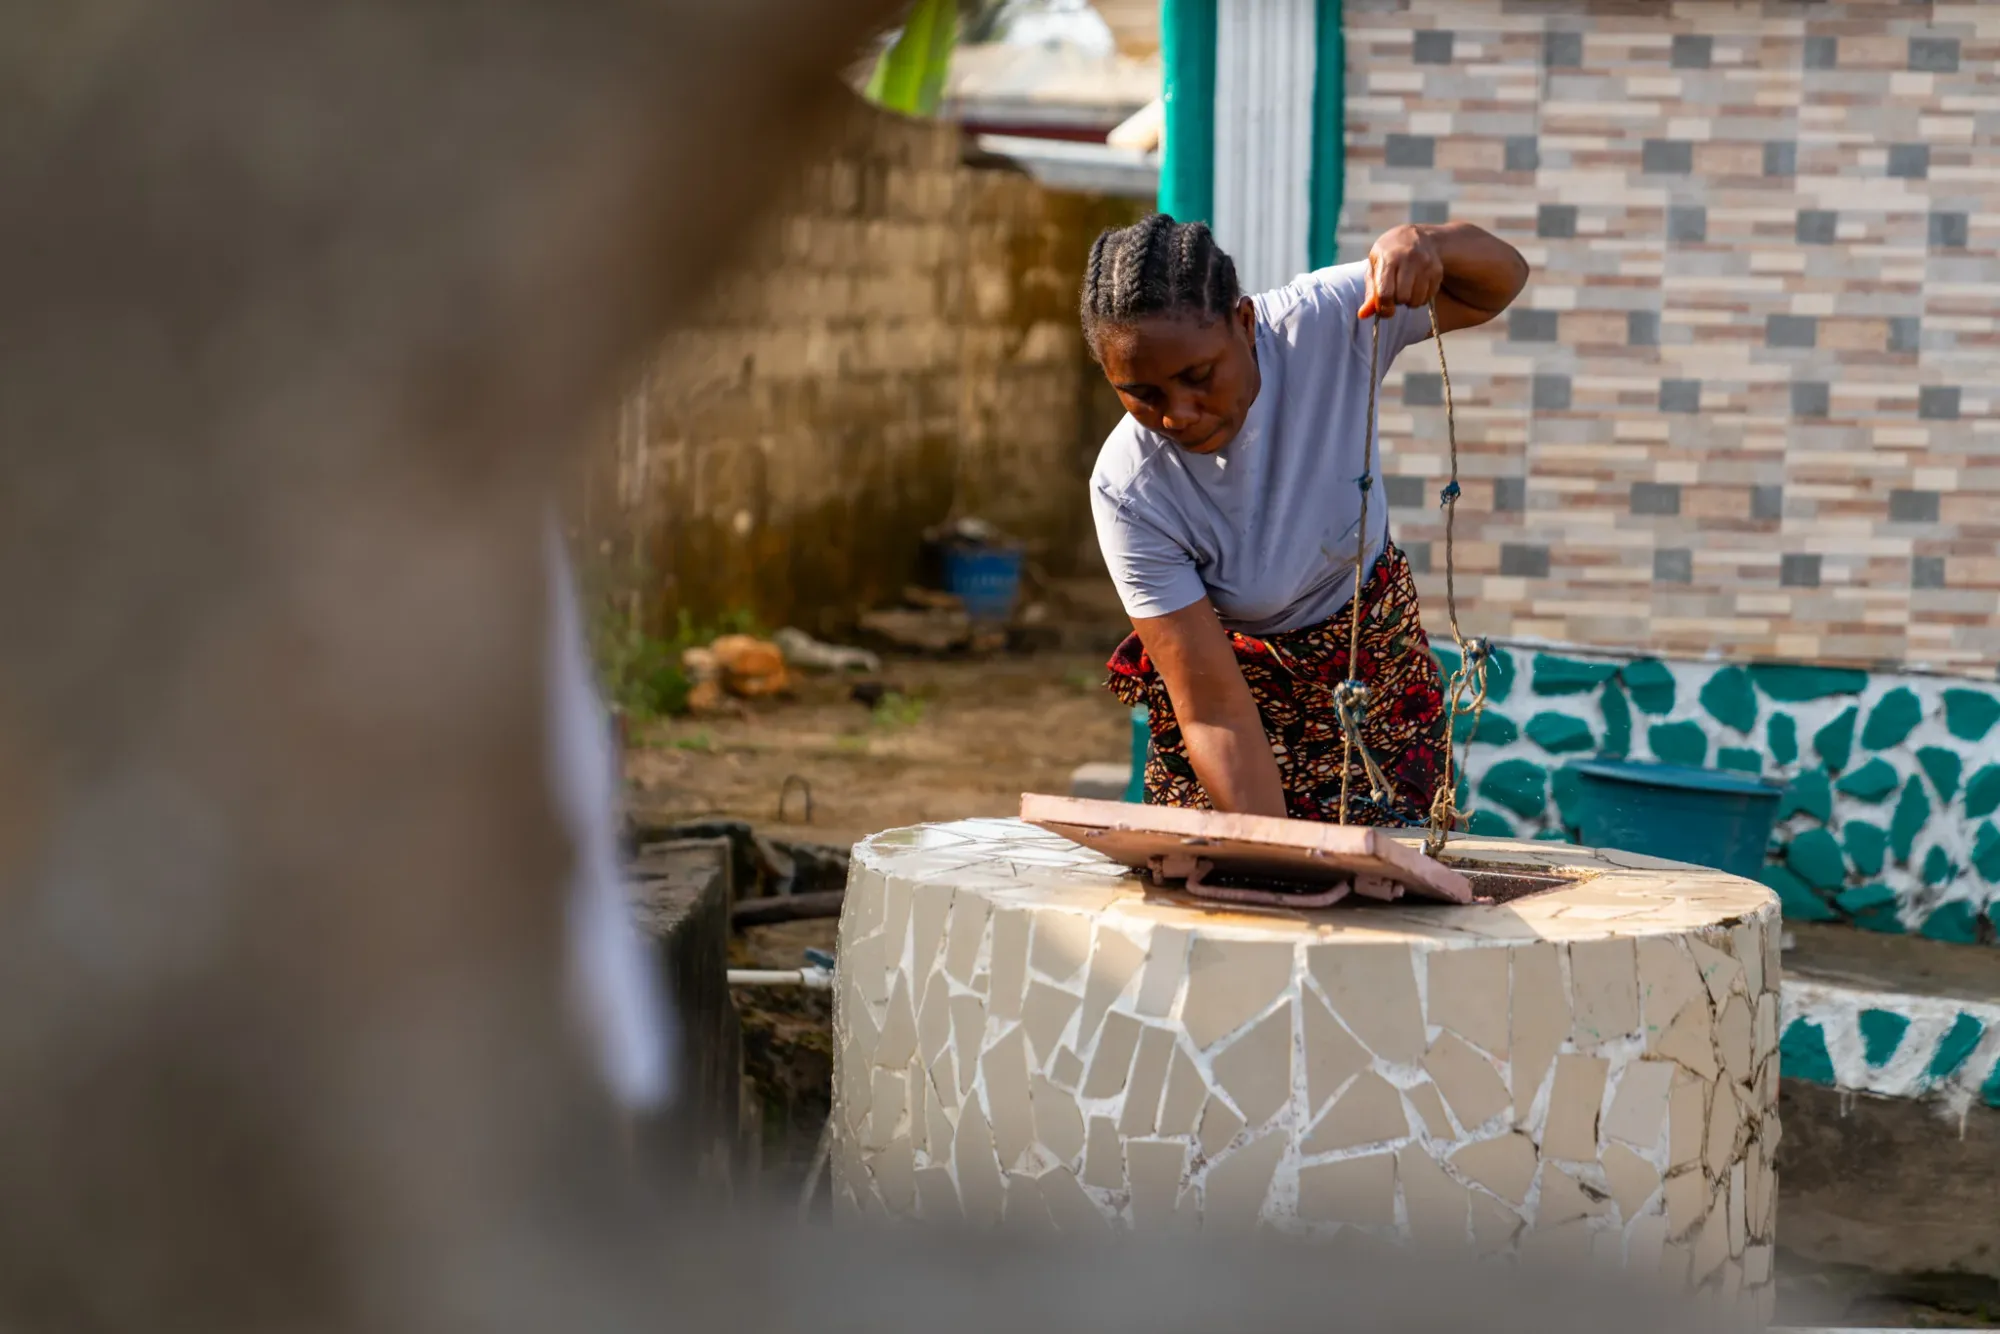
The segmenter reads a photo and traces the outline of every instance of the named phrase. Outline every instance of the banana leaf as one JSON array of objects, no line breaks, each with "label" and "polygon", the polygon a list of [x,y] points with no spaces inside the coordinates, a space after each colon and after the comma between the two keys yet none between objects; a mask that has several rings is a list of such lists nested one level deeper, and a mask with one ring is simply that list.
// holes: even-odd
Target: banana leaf
[{"label": "banana leaf", "polygon": [[869,99],[887,109],[911,116],[932,116],[940,103],[960,20],[956,0],[917,0],[893,45],[880,57],[865,92]]}]

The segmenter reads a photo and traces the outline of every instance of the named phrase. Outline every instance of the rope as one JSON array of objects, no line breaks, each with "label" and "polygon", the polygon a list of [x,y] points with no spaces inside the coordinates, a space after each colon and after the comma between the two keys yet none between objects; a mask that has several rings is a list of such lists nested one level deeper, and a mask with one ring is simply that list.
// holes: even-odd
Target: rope
[{"label": "rope", "polygon": [[[1467,760],[1487,699],[1487,670],[1492,645],[1484,638],[1467,639],[1461,630],[1456,603],[1455,574],[1455,513],[1461,493],[1453,400],[1442,337],[1433,301],[1429,308],[1429,318],[1440,364],[1449,448],[1450,480],[1439,496],[1445,515],[1445,572],[1448,625],[1461,657],[1446,690],[1445,772],[1432,803],[1425,853],[1435,858],[1442,850],[1456,821],[1457,776],[1466,766],[1454,750],[1455,719],[1462,710],[1472,714],[1464,745]],[[1472,696],[1469,708],[1464,704],[1468,690]]]},{"label": "rope", "polygon": [[1359,725],[1365,717],[1368,700],[1367,686],[1358,679],[1360,634],[1365,584],[1369,505],[1374,468],[1381,315],[1380,309],[1371,323],[1370,368],[1363,468],[1357,481],[1361,498],[1349,611],[1350,619],[1348,678],[1335,690],[1335,703],[1343,729],[1343,755],[1339,823],[1348,824],[1354,755],[1358,749],[1373,789],[1371,797],[1382,804],[1392,799],[1385,777],[1359,739]]}]

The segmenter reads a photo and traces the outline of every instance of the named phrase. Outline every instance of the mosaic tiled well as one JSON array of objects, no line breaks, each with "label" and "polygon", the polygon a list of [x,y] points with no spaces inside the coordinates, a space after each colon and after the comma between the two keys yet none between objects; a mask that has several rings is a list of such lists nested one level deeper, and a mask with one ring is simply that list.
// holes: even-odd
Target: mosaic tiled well
[{"label": "mosaic tiled well", "polygon": [[1151,889],[1099,855],[1015,821],[983,820],[891,831],[856,846],[838,946],[833,1172],[841,1215],[1036,1227],[1089,1234],[1121,1229],[1370,1234],[1537,1260],[1615,1263],[1768,1305],[1773,1236],[1779,1024],[1779,904],[1765,887],[1714,872],[1556,845],[1473,838],[1453,842],[1453,858],[1563,876],[1558,888],[1500,904],[1223,913]]}]

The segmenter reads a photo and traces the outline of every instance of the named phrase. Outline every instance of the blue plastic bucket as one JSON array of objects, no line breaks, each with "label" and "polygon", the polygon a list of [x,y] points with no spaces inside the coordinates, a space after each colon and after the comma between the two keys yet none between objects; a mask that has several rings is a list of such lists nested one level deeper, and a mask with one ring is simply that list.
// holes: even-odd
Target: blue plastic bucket
[{"label": "blue plastic bucket", "polygon": [[1579,778],[1578,835],[1585,846],[1620,850],[1713,868],[1750,879],[1760,878],[1782,788],[1749,775],[1718,770],[1626,761],[1588,760],[1566,766]]},{"label": "blue plastic bucket", "polygon": [[943,551],[943,571],[946,590],[958,598],[972,617],[977,621],[1004,622],[1011,618],[1019,598],[1024,557],[1020,550],[1006,547],[953,545]]}]

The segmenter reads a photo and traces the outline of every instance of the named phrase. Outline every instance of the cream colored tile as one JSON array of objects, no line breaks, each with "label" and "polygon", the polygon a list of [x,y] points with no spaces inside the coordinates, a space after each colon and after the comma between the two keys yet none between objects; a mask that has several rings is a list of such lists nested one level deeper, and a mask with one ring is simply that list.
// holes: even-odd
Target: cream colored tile
[{"label": "cream colored tile", "polygon": [[954,896],[946,930],[945,970],[953,979],[963,984],[969,984],[976,970],[989,912],[987,901],[970,892]]},{"label": "cream colored tile", "polygon": [[918,1049],[927,1064],[934,1064],[952,1038],[949,985],[943,972],[933,972],[928,976],[918,1011]]},{"label": "cream colored tile", "polygon": [[1581,1048],[1627,1036],[1639,1029],[1640,1016],[1635,949],[1629,938],[1577,942],[1569,946],[1573,1003],[1572,1038]]},{"label": "cream colored tile", "polygon": [[1113,1097],[1124,1089],[1142,1027],[1138,1020],[1121,1012],[1114,1012],[1107,1017],[1082,1090],[1084,1097],[1093,1099]]},{"label": "cream colored tile", "polygon": [[1557,1056],[1546,1124],[1541,1137],[1542,1152],[1547,1156],[1570,1162],[1595,1162],[1598,1157],[1598,1123],[1609,1065],[1603,1058],[1574,1055]]},{"label": "cream colored tile", "polygon": [[1720,1307],[1724,1312],[1733,1310],[1741,1295],[1742,1281],[1741,1266],[1736,1260],[1729,1260],[1722,1263],[1720,1285],[1717,1293]]},{"label": "cream colored tile", "polygon": [[1317,1115],[1345,1082],[1371,1062],[1369,1054],[1335,1017],[1310,987],[1302,987],[1300,998],[1309,1105],[1308,1115]]},{"label": "cream colored tile", "polygon": [[1039,1060],[1047,1061],[1056,1048],[1079,1006],[1079,998],[1040,980],[1029,984],[1023,1008],[1022,1023],[1032,1049]]},{"label": "cream colored tile", "polygon": [[1765,992],[1758,999],[1753,1030],[1753,1066],[1761,1071],[1764,1064],[1777,1049],[1779,1037],[1779,995],[1775,992]]},{"label": "cream colored tile", "polygon": [[1746,1219],[1747,1201],[1747,1174],[1745,1162],[1739,1161],[1731,1166],[1727,1183],[1727,1224],[1730,1254],[1734,1257],[1742,1257],[1748,1240]]},{"label": "cream colored tile", "polygon": [[1205,1106],[1201,1116],[1197,1137],[1202,1154],[1207,1158],[1214,1158],[1221,1154],[1245,1124],[1241,1117],[1220,1098],[1211,1096]]},{"label": "cream colored tile", "polygon": [[1294,954],[1291,944],[1196,938],[1187,954],[1187,990],[1182,1009],[1182,1025],[1198,1049],[1206,1049],[1233,1033],[1272,1005],[1293,982]]},{"label": "cream colored tile", "polygon": [[1722,1219],[1711,1215],[1701,1226],[1693,1239],[1693,1259],[1690,1278],[1693,1284],[1699,1285],[1721,1269],[1728,1258],[1727,1243],[1727,1230]]},{"label": "cream colored tile", "polygon": [[1367,1227],[1389,1227],[1394,1225],[1397,1193],[1394,1154],[1378,1153],[1300,1167],[1298,1214],[1307,1221],[1347,1223]]},{"label": "cream colored tile", "polygon": [[1451,1121],[1442,1098],[1434,1084],[1425,1082],[1403,1090],[1405,1098],[1432,1139],[1447,1144],[1458,1139],[1458,1131]]},{"label": "cream colored tile", "polygon": [[1706,1007],[1706,992],[1698,969],[1686,951],[1674,940],[1648,936],[1637,941],[1636,949],[1644,1028],[1649,1035],[1664,1033],[1667,1028],[1693,1000],[1701,996]]},{"label": "cream colored tile", "polygon": [[886,1002],[893,974],[886,959],[886,941],[878,934],[843,949],[839,955],[839,967],[852,982],[854,993],[868,1009],[876,1011]]},{"label": "cream colored tile", "polygon": [[1141,1231],[1161,1230],[1172,1223],[1186,1167],[1187,1147],[1184,1142],[1153,1139],[1135,1139],[1126,1141],[1127,1166],[1130,1178],[1131,1207],[1134,1229]]},{"label": "cream colored tile", "polygon": [[1775,1284],[1766,1284],[1756,1290],[1754,1301],[1754,1315],[1758,1328],[1769,1328],[1774,1324],[1777,1289]]},{"label": "cream colored tile", "polygon": [[1562,1271],[1582,1267],[1590,1261],[1593,1235],[1586,1219],[1577,1219],[1560,1225],[1544,1226],[1539,1222],[1522,1236],[1517,1249],[1521,1265],[1531,1268]]},{"label": "cream colored tile", "polygon": [[1684,1009],[1679,1017],[1653,1045],[1652,1052],[1663,1058],[1675,1061],[1706,1080],[1719,1078],[1720,1068],[1715,1054],[1711,1013],[1706,1002],[1696,1002]]},{"label": "cream colored tile", "polygon": [[1764,973],[1765,988],[1769,990],[1779,990],[1782,978],[1782,937],[1781,922],[1774,918],[1768,920],[1763,927],[1763,945],[1765,954]]},{"label": "cream colored tile", "polygon": [[1062,1163],[1074,1165],[1082,1152],[1085,1142],[1085,1129],[1083,1116],[1074,1098],[1048,1081],[1043,1075],[1035,1074],[1031,1082],[1031,1108],[1036,1141]]},{"label": "cream colored tile", "polygon": [[895,978],[880,1038],[876,1048],[876,1064],[888,1066],[907,1065],[916,1051],[918,1037],[915,1011],[907,978],[899,973]]},{"label": "cream colored tile", "polygon": [[1108,1235],[1110,1227],[1109,1221],[1070,1171],[1059,1167],[1043,1173],[1039,1179],[1043,1198],[1058,1231],[1066,1235]]},{"label": "cream colored tile", "polygon": [[1711,1178],[1721,1179],[1735,1156],[1735,1147],[1741,1123],[1740,1106],[1727,1083],[1717,1086],[1710,1100],[1710,1113],[1705,1152],[1705,1165]]},{"label": "cream colored tile", "polygon": [[864,940],[878,933],[884,924],[887,906],[886,879],[879,871],[857,866],[851,870],[839,928],[842,947]]},{"label": "cream colored tile", "polygon": [[1033,937],[1029,954],[1031,968],[1049,981],[1059,983],[1068,982],[1079,972],[1089,955],[1094,924],[1093,918],[1088,914],[1045,909],[1035,914]]},{"label": "cream colored tile", "polygon": [[1706,1086],[1692,1077],[1682,1074],[1677,1076],[1669,1097],[1669,1166],[1676,1167],[1697,1163],[1702,1156],[1708,1121]]},{"label": "cream colored tile", "polygon": [[1630,1222],[1626,1230],[1626,1266],[1633,1273],[1646,1275],[1658,1272],[1665,1245],[1668,1226],[1667,1218],[1662,1213],[1651,1213]]},{"label": "cream colored tile", "polygon": [[1096,946],[1089,962],[1078,1039],[1081,1044],[1090,1044],[1110,1007],[1132,981],[1143,959],[1143,954],[1138,945],[1122,934],[1100,925],[1096,933]]},{"label": "cream colored tile", "polygon": [[1424,1066],[1462,1125],[1470,1131],[1507,1112],[1510,1104],[1510,1095],[1505,1083],[1489,1059],[1458,1036],[1456,1032],[1447,1030],[1433,1043]]},{"label": "cream colored tile", "polygon": [[1556,946],[1544,943],[1512,949],[1511,1084],[1516,1122],[1525,1124],[1547,1072],[1571,1025],[1570,1015]]},{"label": "cream colored tile", "polygon": [[1359,1074],[1311,1130],[1301,1150],[1307,1157],[1405,1138],[1411,1131],[1401,1095],[1386,1080],[1371,1071]]},{"label": "cream colored tile", "polygon": [[1754,1080],[1755,1068],[1752,1062],[1754,1021],[1751,1004],[1742,996],[1732,995],[1724,1005],[1716,1024],[1716,1043],[1721,1055],[1723,1069],[1732,1080],[1747,1084]]},{"label": "cream colored tile", "polygon": [[1715,1006],[1719,1010],[1728,994],[1734,989],[1741,989],[1743,982],[1743,968],[1739,961],[1723,949],[1691,936],[1688,941],[1690,950]]},{"label": "cream colored tile", "polygon": [[1511,1132],[1462,1146],[1450,1158],[1452,1166],[1475,1183],[1516,1206],[1524,1205],[1538,1165],[1535,1144],[1523,1133]]},{"label": "cream colored tile", "polygon": [[878,1067],[871,1073],[871,1106],[861,1142],[865,1149],[883,1149],[891,1143],[903,1124],[907,1111],[907,1074],[905,1069],[888,1070]]},{"label": "cream colored tile", "polygon": [[1587,1190],[1584,1184],[1551,1163],[1543,1163],[1539,1176],[1539,1193],[1534,1216],[1534,1230],[1539,1232],[1573,1220],[1601,1216],[1605,1211],[1605,1201],[1593,1190]]},{"label": "cream colored tile", "polygon": [[1603,1127],[1604,1136],[1642,1149],[1655,1147],[1664,1126],[1676,1066],[1664,1061],[1639,1060],[1626,1063],[1619,1072],[1617,1085]]},{"label": "cream colored tile", "polygon": [[1688,1288],[1692,1257],[1692,1247],[1685,1242],[1669,1241],[1663,1246],[1659,1273],[1669,1291],[1680,1291]]},{"label": "cream colored tile", "polygon": [[1198,1069],[1181,1044],[1176,1043],[1174,1049],[1157,1128],[1160,1135],[1168,1137],[1190,1134],[1194,1131],[1203,1101],[1208,1095],[1208,1089]]},{"label": "cream colored tile", "polygon": [[839,1092],[837,1104],[844,1119],[846,1128],[851,1134],[859,1135],[865,1126],[872,1096],[872,1070],[866,1063],[859,1037],[850,1037],[841,1050],[836,1069]]},{"label": "cream colored tile", "polygon": [[1471,1223],[1475,1252],[1482,1256],[1495,1255],[1510,1250],[1523,1225],[1523,1221],[1518,1214],[1484,1191],[1472,1190],[1471,1195]]},{"label": "cream colored tile", "polygon": [[1664,1201],[1670,1236],[1676,1238],[1685,1237],[1689,1231],[1707,1213],[1712,1189],[1699,1167],[1682,1170],[1667,1177],[1664,1183]]},{"label": "cream colored tile", "polygon": [[909,1217],[915,1213],[915,1160],[913,1147],[909,1139],[903,1138],[891,1143],[887,1148],[867,1160],[868,1167],[873,1176],[876,1192],[890,1214],[900,1217]]},{"label": "cream colored tile", "polygon": [[1123,1144],[1114,1121],[1107,1117],[1094,1117],[1089,1120],[1082,1178],[1084,1184],[1106,1190],[1123,1191],[1127,1186]]},{"label": "cream colored tile", "polygon": [[1202,1203],[1204,1230],[1247,1231],[1257,1222],[1267,1198],[1278,1165],[1288,1147],[1288,1136],[1282,1129],[1273,1129],[1233,1150],[1212,1164],[1205,1174]]},{"label": "cream colored tile", "polygon": [[1761,931],[1759,927],[1750,923],[1741,923],[1731,929],[1732,951],[1744,969],[1746,987],[1749,995],[1754,998],[1764,992],[1764,951]]},{"label": "cream colored tile", "polygon": [[956,1186],[948,1169],[941,1166],[929,1166],[916,1169],[914,1179],[919,1214],[925,1221],[950,1224],[962,1221],[963,1217]]},{"label": "cream colored tile", "polygon": [[1400,942],[1345,943],[1308,947],[1309,969],[1344,1024],[1375,1055],[1394,1064],[1415,1064],[1421,1060],[1425,1046],[1423,1012],[1416,986],[1410,946]]},{"label": "cream colored tile", "polygon": [[1027,1232],[1049,1232],[1056,1228],[1046,1205],[1038,1182],[1029,1175],[1008,1171],[1004,1183],[1003,1222],[1010,1231]]},{"label": "cream colored tile", "polygon": [[1629,1222],[1639,1216],[1660,1186],[1660,1175],[1654,1167],[1622,1144],[1612,1143],[1604,1149],[1602,1161],[1607,1182],[1622,1219]]},{"label": "cream colored tile", "polygon": [[1771,1280],[1773,1269],[1773,1247],[1766,1245],[1747,1246],[1743,1256],[1744,1282],[1752,1286],[1765,1284]]},{"label": "cream colored tile", "polygon": [[1051,1079],[1061,1087],[1072,1089],[1079,1088],[1085,1076],[1085,1069],[1081,1060],[1070,1047],[1061,1047],[1050,1067]]},{"label": "cream colored tile", "polygon": [[1187,971],[1190,932],[1161,925],[1153,930],[1135,1003],[1135,1011],[1144,1017],[1163,1018],[1170,1013]]},{"label": "cream colored tile", "polygon": [[1621,1231],[1605,1229],[1592,1233],[1592,1260],[1599,1269],[1611,1269],[1622,1267],[1624,1251],[1624,1238]]},{"label": "cream colored tile", "polygon": [[[922,1082],[923,1116],[925,1127],[925,1157],[927,1162],[942,1164],[950,1161],[954,1135],[954,1124],[940,1098],[935,1077],[927,1075]],[[952,1078],[947,1071],[944,1077],[948,1086]]]},{"label": "cream colored tile", "polygon": [[954,1147],[955,1176],[961,1205],[968,1221],[976,1225],[990,1225],[999,1221],[1003,1205],[1004,1185],[990,1128],[976,1100],[966,1102],[959,1120]]},{"label": "cream colored tile", "polygon": [[1508,1055],[1509,951],[1496,948],[1461,948],[1426,952],[1429,1023],[1449,1030],[1504,1061]]},{"label": "cream colored tile", "polygon": [[911,970],[914,976],[924,978],[936,971],[939,949],[943,942],[945,929],[953,894],[951,887],[940,884],[922,884],[915,887],[912,914],[912,941]]},{"label": "cream colored tile", "polygon": [[1461,1248],[1467,1245],[1470,1195],[1466,1187],[1451,1178],[1422,1145],[1412,1141],[1397,1153],[1398,1171],[1411,1238],[1420,1246]]},{"label": "cream colored tile", "polygon": [[906,953],[912,908],[913,890],[908,882],[892,877],[885,879],[883,894],[884,910],[883,938],[885,943],[885,962],[891,970],[901,970]]},{"label": "cream colored tile", "polygon": [[1141,1035],[1133,1068],[1128,1082],[1119,1125],[1122,1134],[1128,1137],[1152,1136],[1157,1128],[1157,1115],[1171,1057],[1177,1048],[1173,1034],[1165,1028],[1148,1025]]},{"label": "cream colored tile", "polygon": [[989,970],[991,975],[988,1005],[990,1013],[1003,1023],[1019,1019],[1027,977],[1028,955],[1031,919],[1027,911],[1020,909],[1002,909],[993,913]]},{"label": "cream colored tile", "polygon": [[1261,1126],[1290,1099],[1292,1084],[1292,1007],[1284,1004],[1227,1045],[1211,1061],[1211,1071],[1215,1081],[1252,1127]]}]

